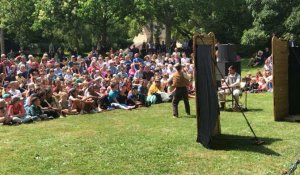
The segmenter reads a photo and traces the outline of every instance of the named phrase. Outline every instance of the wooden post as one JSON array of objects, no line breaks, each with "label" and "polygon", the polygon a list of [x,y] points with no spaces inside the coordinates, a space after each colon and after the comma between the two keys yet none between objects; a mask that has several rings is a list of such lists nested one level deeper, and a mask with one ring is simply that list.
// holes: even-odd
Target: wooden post
[{"label": "wooden post", "polygon": [[288,42],[285,40],[278,39],[275,35],[272,39],[272,44],[273,66],[273,92],[274,120],[277,121],[281,121],[289,115],[288,85],[289,84],[288,79],[288,67],[289,53]]}]

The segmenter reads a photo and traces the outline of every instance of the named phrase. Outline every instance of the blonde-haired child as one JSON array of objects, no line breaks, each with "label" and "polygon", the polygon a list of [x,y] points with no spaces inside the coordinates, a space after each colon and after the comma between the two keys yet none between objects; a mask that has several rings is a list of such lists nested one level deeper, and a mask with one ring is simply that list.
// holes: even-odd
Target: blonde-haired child
[{"label": "blonde-haired child", "polygon": [[60,104],[61,111],[67,115],[74,115],[78,114],[77,110],[76,109],[72,110],[71,109],[70,105],[69,107],[68,94],[65,92],[61,92],[60,95],[59,106]]}]

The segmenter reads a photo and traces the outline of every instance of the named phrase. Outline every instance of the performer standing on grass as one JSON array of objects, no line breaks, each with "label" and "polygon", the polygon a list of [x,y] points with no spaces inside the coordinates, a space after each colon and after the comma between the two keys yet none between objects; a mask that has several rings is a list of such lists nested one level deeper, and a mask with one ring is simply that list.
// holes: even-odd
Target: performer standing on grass
[{"label": "performer standing on grass", "polygon": [[188,115],[190,115],[190,107],[188,99],[188,91],[187,87],[189,84],[189,79],[187,75],[182,71],[182,65],[178,63],[174,66],[176,70],[175,74],[174,72],[172,78],[173,83],[173,87],[175,87],[173,101],[172,99],[173,113],[173,117],[176,118],[178,117],[178,105],[181,99],[183,98],[184,103],[185,107],[185,110]]}]

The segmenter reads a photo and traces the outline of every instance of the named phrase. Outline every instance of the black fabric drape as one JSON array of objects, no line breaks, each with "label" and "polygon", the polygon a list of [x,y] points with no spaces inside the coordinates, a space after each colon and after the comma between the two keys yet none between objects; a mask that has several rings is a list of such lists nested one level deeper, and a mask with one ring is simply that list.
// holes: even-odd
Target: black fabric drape
[{"label": "black fabric drape", "polygon": [[288,73],[289,71],[288,79],[289,77],[288,83],[289,81],[289,114],[292,115],[299,115],[300,113],[300,101],[299,103],[300,97],[300,48],[296,47],[290,47],[289,64],[289,68]]},{"label": "black fabric drape", "polygon": [[219,113],[218,99],[216,86],[214,83],[214,79],[215,77],[213,73],[212,68],[214,64],[211,57],[211,46],[207,45],[198,45],[197,48],[197,54],[195,61],[196,65],[196,89],[197,111],[197,121],[198,133],[197,142],[200,142],[204,147],[209,148],[210,146],[211,137],[213,136],[217,121]]}]

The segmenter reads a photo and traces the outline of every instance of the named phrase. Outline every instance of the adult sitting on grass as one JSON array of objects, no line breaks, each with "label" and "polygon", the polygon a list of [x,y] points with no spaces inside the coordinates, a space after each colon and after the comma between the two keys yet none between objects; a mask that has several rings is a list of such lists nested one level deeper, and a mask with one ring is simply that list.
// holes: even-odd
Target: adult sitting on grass
[{"label": "adult sitting on grass", "polygon": [[159,94],[161,91],[161,82],[159,78],[157,76],[154,81],[150,87],[148,91],[147,102],[153,104],[157,103],[161,103],[162,101],[161,95]]},{"label": "adult sitting on grass", "polygon": [[253,67],[262,66],[264,63],[265,59],[263,55],[263,51],[260,50],[256,53],[258,54],[254,54],[254,58],[253,56],[249,61],[248,65],[249,67]]}]

